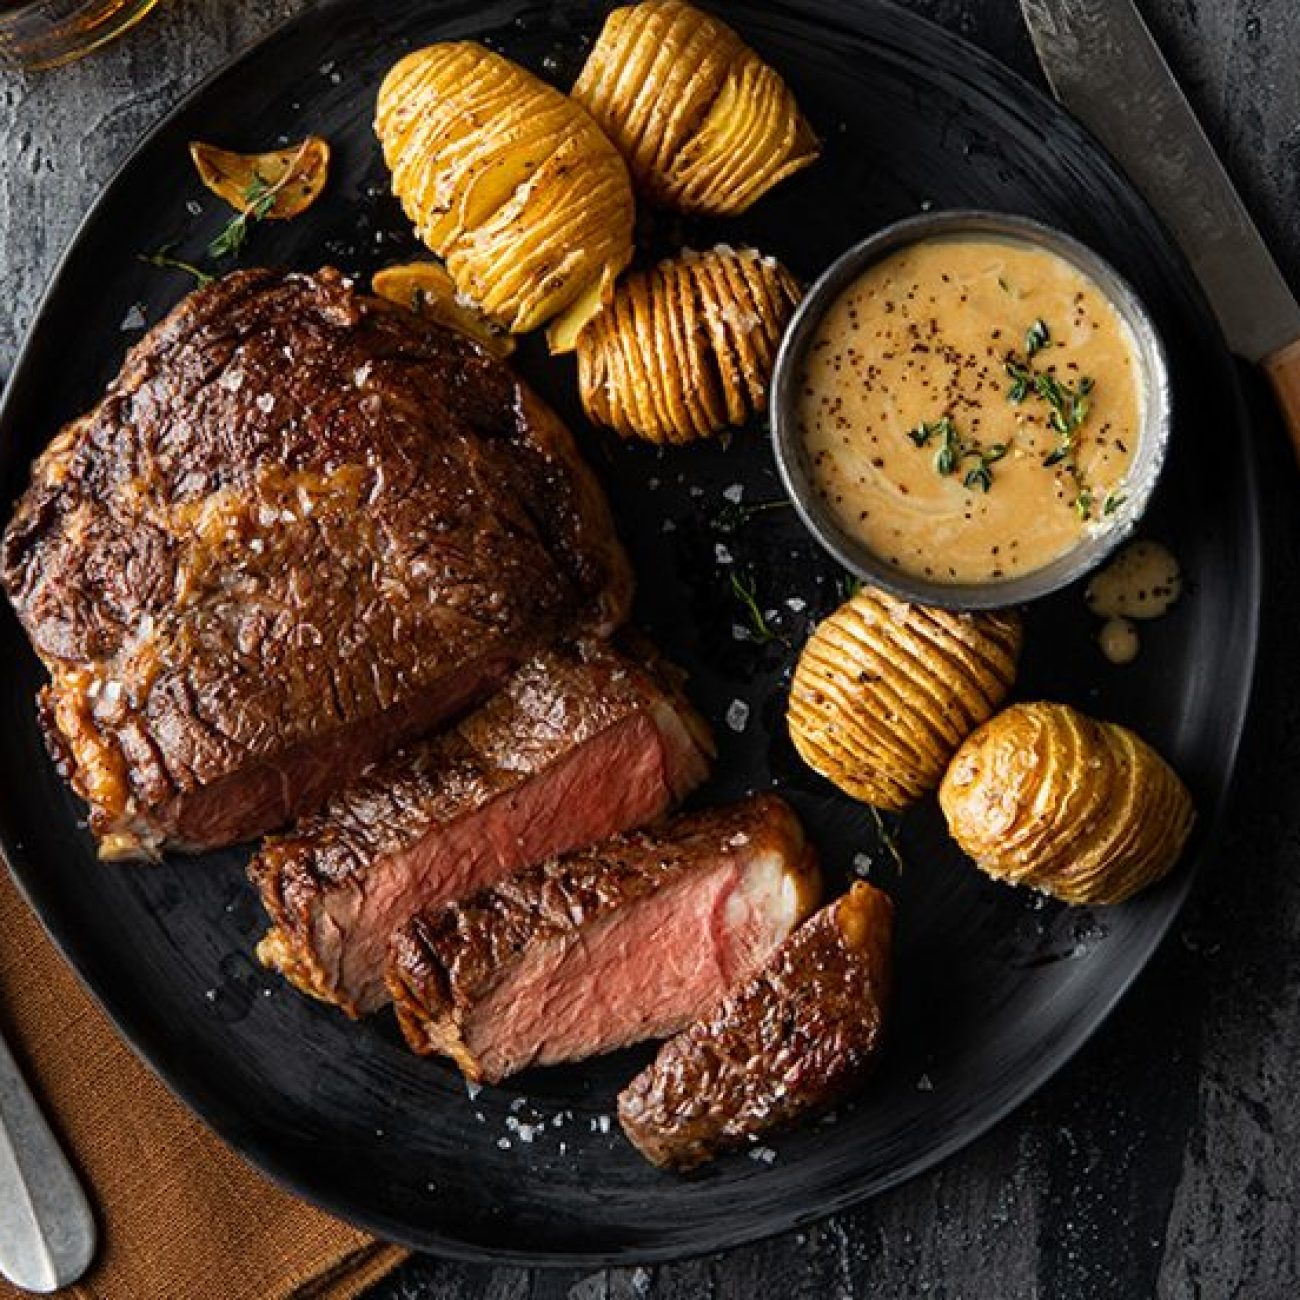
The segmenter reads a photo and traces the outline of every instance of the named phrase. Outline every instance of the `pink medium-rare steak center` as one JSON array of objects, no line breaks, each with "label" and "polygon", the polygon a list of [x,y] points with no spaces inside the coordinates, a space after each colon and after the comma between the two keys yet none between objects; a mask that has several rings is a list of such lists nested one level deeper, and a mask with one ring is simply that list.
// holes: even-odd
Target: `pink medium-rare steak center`
[{"label": "pink medium-rare steak center", "polygon": [[731,863],[661,890],[637,906],[621,910],[591,927],[579,942],[564,939],[540,942],[528,951],[515,974],[486,997],[471,1022],[464,1046],[488,1079],[499,1079],[529,1066],[578,1060],[640,1041],[673,1034],[692,1016],[712,1007],[738,979],[748,975],[769,953],[775,919],[789,914],[783,863],[774,856],[743,866]]},{"label": "pink medium-rare steak center", "polygon": [[707,1011],[763,964],[816,902],[819,883],[813,858],[791,809],[773,796],[762,796],[737,805],[678,818],[659,830],[634,832],[518,873],[467,900],[414,916],[394,937],[388,976],[403,1031],[415,1051],[449,1054],[469,1077],[494,1082],[529,1066],[578,1059],[675,1032]]},{"label": "pink medium-rare steak center", "polygon": [[187,298],[134,348],[100,404],[64,429],[41,457],[3,541],[3,583],[51,677],[42,705],[53,749],[76,789],[91,804],[91,823],[106,856],[141,855],[170,844],[194,848],[247,837],[272,827],[411,734],[436,724],[498,685],[506,671],[564,630],[609,631],[624,616],[631,582],[604,500],[564,429],[503,365],[462,339],[357,291],[335,271],[307,275],[255,270],[233,274]]},{"label": "pink medium-rare steak center", "polygon": [[672,668],[641,662],[599,641],[544,651],[518,670],[499,693],[450,732],[413,746],[347,787],[291,834],[271,839],[249,868],[274,923],[258,954],[301,988],[358,1016],[388,1001],[383,970],[392,931],[416,911],[481,890],[515,869],[661,817],[707,775],[710,743],[706,728],[676,687]]}]

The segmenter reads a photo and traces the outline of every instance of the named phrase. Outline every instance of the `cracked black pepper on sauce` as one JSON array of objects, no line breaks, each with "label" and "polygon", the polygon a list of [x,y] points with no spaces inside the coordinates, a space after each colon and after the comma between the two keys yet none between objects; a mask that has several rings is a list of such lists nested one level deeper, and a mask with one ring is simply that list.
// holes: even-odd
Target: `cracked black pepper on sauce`
[{"label": "cracked black pepper on sauce", "polygon": [[[938,238],[919,242],[873,265],[833,303],[810,341],[800,378],[796,420],[812,466],[813,484],[844,530],[902,571],[940,582],[977,582],[1007,578],[1040,568],[1066,552],[1089,530],[1104,528],[1123,512],[1125,480],[1140,430],[1141,393],[1135,347],[1128,327],[1098,288],[1067,261],[1044,249],[993,239]],[[1061,393],[1066,399],[1068,435],[1060,428]],[[1015,375],[1029,373],[1016,402]]]}]

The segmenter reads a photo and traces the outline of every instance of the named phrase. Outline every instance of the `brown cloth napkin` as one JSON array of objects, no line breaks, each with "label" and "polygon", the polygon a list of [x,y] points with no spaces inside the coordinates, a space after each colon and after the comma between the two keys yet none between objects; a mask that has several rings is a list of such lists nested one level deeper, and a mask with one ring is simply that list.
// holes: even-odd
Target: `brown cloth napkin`
[{"label": "brown cloth napkin", "polygon": [[[130,1051],[49,942],[4,868],[0,864],[0,1024],[28,1080],[84,1180],[99,1221],[100,1251],[86,1278],[62,1294],[85,1300],[349,1300],[405,1258],[403,1249],[385,1244],[303,1203],[265,1181],[201,1124]],[[0,1279],[0,1300],[15,1300],[23,1294]]]}]

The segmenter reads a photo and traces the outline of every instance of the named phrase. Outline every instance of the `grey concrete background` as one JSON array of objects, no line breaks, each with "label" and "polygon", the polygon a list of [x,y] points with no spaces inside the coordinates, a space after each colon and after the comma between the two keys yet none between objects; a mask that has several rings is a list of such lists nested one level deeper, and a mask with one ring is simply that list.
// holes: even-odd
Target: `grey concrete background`
[{"label": "grey concrete background", "polygon": [[[1020,1112],[936,1172],[819,1227],[729,1254],[652,1270],[534,1274],[415,1259],[372,1293],[370,1300],[721,1300],[931,1297],[947,1300],[1126,1300],[1139,1297],[1280,1300],[1300,1296],[1300,822],[1300,612],[1298,480],[1282,439],[1262,411],[1261,433],[1269,494],[1270,581],[1258,699],[1228,836],[1177,931],[1119,1011],[1075,1063]],[[38,77],[0,76],[0,379],[6,375],[50,271],[85,207],[140,134],[203,75],[302,5],[302,0],[164,0],[156,16],[121,42],[81,65]],[[1295,0],[1139,0],[1292,282],[1300,289],[1300,4]],[[1014,0],[905,0],[910,6],[982,45],[1028,75],[1037,75]]]}]

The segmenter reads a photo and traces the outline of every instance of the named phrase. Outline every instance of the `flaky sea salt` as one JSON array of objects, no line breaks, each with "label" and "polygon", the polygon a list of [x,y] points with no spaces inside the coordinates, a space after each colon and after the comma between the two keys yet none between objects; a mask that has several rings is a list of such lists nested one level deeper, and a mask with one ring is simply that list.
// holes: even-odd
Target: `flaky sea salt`
[{"label": "flaky sea salt", "polygon": [[734,699],[728,707],[725,717],[726,724],[729,728],[738,733],[743,732],[747,725],[750,714],[750,707],[744,700]]}]

